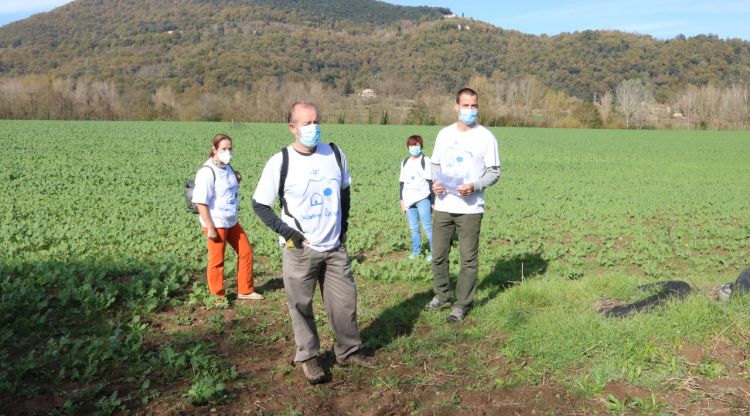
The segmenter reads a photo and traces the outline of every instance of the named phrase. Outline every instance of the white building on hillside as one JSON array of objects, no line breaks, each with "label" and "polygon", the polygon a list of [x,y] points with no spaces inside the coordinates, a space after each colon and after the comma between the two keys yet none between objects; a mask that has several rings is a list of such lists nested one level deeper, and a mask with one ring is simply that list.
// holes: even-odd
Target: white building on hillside
[{"label": "white building on hillside", "polygon": [[365,99],[369,99],[376,98],[376,94],[374,90],[369,88],[362,90],[362,92],[360,94],[361,98]]}]

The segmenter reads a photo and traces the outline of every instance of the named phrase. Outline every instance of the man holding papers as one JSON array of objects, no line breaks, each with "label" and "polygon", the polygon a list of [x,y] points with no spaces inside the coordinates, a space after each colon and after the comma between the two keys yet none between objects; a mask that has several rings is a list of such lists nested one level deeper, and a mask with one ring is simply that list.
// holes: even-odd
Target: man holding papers
[{"label": "man holding papers", "polygon": [[458,236],[460,260],[461,266],[455,290],[456,299],[447,321],[453,323],[463,321],[473,301],[477,285],[479,236],[484,208],[484,189],[496,183],[500,176],[500,164],[497,140],[490,131],[477,123],[478,94],[470,88],[463,88],[457,93],[455,107],[458,117],[457,122],[442,129],[437,136],[432,158],[433,191],[436,195],[433,223],[433,251],[432,266],[434,297],[425,307],[428,311],[451,307],[451,291],[449,277],[449,258],[452,237],[455,231]]}]

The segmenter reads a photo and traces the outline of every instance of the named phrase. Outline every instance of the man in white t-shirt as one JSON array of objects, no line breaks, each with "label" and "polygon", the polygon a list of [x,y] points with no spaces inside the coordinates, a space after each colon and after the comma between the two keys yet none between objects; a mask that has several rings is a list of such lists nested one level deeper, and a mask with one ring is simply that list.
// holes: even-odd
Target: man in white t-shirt
[{"label": "man in white t-shirt", "polygon": [[438,134],[431,159],[432,165],[433,189],[436,196],[433,223],[433,251],[432,266],[434,297],[424,308],[430,310],[450,308],[449,256],[452,237],[455,231],[458,236],[461,267],[455,289],[456,301],[446,321],[459,322],[464,319],[473,301],[477,285],[479,236],[484,208],[484,189],[496,183],[500,176],[500,164],[497,140],[491,132],[476,122],[478,111],[478,94],[470,88],[463,88],[457,94],[454,108],[458,116],[457,122],[442,129]]},{"label": "man in white t-shirt", "polygon": [[[295,139],[294,143],[271,157],[265,166],[253,197],[253,207],[256,213],[267,226],[279,234],[284,253],[283,264],[283,280],[297,348],[294,361],[301,363],[306,378],[313,384],[323,382],[326,376],[317,359],[320,345],[312,306],[315,287],[319,283],[336,340],[334,350],[338,364],[344,366],[351,364],[366,367],[375,366],[375,359],[362,355],[360,333],[357,321],[357,293],[345,245],[350,203],[350,177],[344,154],[333,144],[320,143],[320,129],[318,109],[307,101],[297,101],[289,108],[288,127]],[[278,196],[281,201],[281,219],[271,208]]]}]

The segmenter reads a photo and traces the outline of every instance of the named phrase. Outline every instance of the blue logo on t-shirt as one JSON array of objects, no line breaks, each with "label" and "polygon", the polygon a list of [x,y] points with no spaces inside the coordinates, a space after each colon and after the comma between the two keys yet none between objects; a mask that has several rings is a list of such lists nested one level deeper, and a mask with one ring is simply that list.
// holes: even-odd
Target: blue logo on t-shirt
[{"label": "blue logo on t-shirt", "polygon": [[444,166],[446,174],[459,177],[468,178],[471,174],[473,167],[470,162],[473,160],[473,155],[471,152],[451,147],[446,150]]},{"label": "blue logo on t-shirt", "polygon": [[321,195],[317,193],[314,193],[310,198],[310,206],[312,207],[320,205],[324,204],[323,203],[323,201]]},{"label": "blue logo on t-shirt", "polygon": [[307,221],[317,219],[326,216],[332,216],[337,215],[339,210],[338,203],[332,207],[333,186],[340,188],[340,181],[337,179],[331,179],[324,178],[320,179],[309,179],[304,194],[305,196],[310,195],[309,198],[308,210],[302,215],[302,219]]}]

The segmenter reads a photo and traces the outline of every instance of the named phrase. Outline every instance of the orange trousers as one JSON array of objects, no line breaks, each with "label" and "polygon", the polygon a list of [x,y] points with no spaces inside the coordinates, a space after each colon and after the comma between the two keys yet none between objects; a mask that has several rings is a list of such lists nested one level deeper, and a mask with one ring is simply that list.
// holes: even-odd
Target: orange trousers
[{"label": "orange trousers", "polygon": [[[208,245],[208,261],[207,276],[209,291],[212,294],[219,296],[225,296],[223,283],[224,265],[224,258],[226,243],[229,243],[238,256],[237,276],[238,294],[248,294],[253,292],[253,273],[252,266],[253,254],[252,247],[241,225],[237,224],[230,228],[216,228],[218,237],[215,241],[207,239]],[[204,234],[207,234],[207,228],[202,227]]]}]

